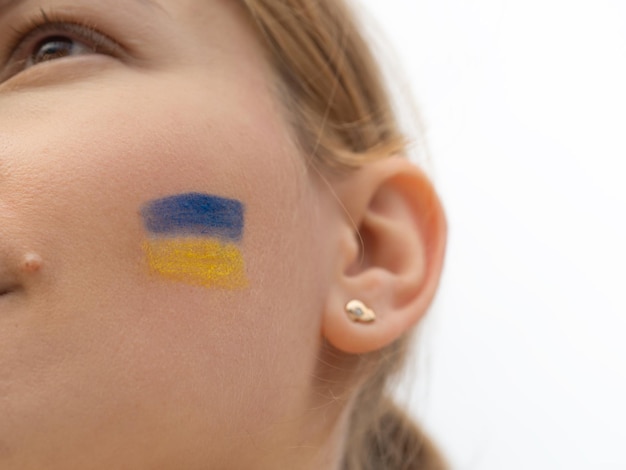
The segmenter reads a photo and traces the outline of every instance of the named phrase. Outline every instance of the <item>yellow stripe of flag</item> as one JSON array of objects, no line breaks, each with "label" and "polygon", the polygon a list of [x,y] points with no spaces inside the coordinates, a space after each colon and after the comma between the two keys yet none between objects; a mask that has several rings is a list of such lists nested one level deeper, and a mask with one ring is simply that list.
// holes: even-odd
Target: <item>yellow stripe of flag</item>
[{"label": "yellow stripe of flag", "polygon": [[152,271],[170,279],[208,287],[218,287],[230,289],[245,288],[248,284],[245,274],[245,267],[242,255],[238,247],[232,243],[225,243],[215,239],[199,238],[157,238],[144,242],[144,248],[148,263]]}]

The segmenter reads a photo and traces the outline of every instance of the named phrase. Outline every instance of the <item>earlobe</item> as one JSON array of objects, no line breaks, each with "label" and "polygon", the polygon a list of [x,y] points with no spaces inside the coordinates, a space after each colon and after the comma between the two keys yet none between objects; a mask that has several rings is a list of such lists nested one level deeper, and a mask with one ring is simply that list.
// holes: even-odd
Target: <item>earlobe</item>
[{"label": "earlobe", "polygon": [[[441,203],[428,177],[419,169],[403,158],[394,157],[368,165],[349,178],[337,185],[337,192],[348,213],[336,269],[337,277],[330,290],[322,324],[324,337],[337,349],[350,353],[364,353],[383,348],[399,338],[423,317],[432,301],[442,272],[447,233],[447,224]],[[364,322],[354,312],[353,300],[357,300],[369,311],[375,316],[375,321]]]}]

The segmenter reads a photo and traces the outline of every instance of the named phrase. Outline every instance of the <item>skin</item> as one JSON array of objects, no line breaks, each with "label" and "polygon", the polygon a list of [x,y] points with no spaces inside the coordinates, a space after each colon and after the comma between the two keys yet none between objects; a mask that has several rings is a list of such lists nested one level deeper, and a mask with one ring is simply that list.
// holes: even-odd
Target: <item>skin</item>
[{"label": "skin", "polygon": [[[0,299],[0,467],[5,468],[206,468],[206,461],[237,469],[277,458],[267,449],[284,439],[283,421],[305,409],[319,332],[316,315],[284,315],[301,309],[320,310],[324,280],[312,256],[295,257],[295,253],[325,254],[325,245],[315,233],[328,219],[323,193],[313,189],[268,88],[269,72],[259,45],[240,14],[224,2],[180,2],[161,2],[162,9],[127,1],[115,4],[128,12],[122,18],[111,5],[100,2],[47,2],[52,11],[68,11],[68,19],[95,18],[109,36],[134,48],[121,58],[102,54],[81,54],[40,64],[11,77],[0,86],[2,175],[0,224],[5,266],[15,272],[26,254],[35,251],[43,261],[39,275],[16,274],[22,289]],[[164,280],[148,274],[140,247],[145,236],[138,211],[146,201],[191,190],[240,199],[246,206],[246,226],[242,246],[251,288],[241,291],[207,289]],[[2,16],[2,32],[18,18],[37,18],[40,2],[26,2]],[[254,456],[233,449],[256,448]],[[311,286],[306,291],[289,287],[299,285]]]},{"label": "skin", "polygon": [[[157,3],[137,1],[25,0],[0,13],[0,51],[3,65],[0,99],[0,280],[12,288],[0,298],[0,468],[13,469],[333,468],[339,463],[346,406],[336,404],[320,391],[319,355],[325,338],[346,352],[365,352],[383,347],[417,321],[423,310],[367,331],[338,316],[349,297],[388,287],[380,273],[357,277],[352,267],[359,254],[351,221],[366,221],[373,196],[406,169],[402,164],[362,174],[352,182],[337,183],[334,192],[303,164],[271,88],[272,72],[245,14],[231,1],[161,0]],[[246,205],[245,231],[241,245],[250,287],[242,290],[212,289],[170,281],[149,273],[141,246],[145,236],[138,209],[149,200],[194,191],[238,199]],[[41,14],[40,8],[56,20],[88,22],[121,46],[95,53],[89,39],[69,35],[86,46],[75,54],[17,70],[8,64],[9,25],[25,28]],[[354,183],[369,189],[353,200],[341,195],[350,192]],[[436,282],[425,289],[425,305],[431,300]]]}]

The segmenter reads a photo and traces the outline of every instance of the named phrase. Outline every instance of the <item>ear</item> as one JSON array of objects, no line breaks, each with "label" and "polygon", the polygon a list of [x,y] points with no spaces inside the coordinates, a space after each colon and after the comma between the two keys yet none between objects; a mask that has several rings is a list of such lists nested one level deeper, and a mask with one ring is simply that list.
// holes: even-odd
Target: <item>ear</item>
[{"label": "ear", "polygon": [[[345,352],[360,354],[384,348],[405,333],[423,317],[432,301],[441,276],[447,235],[447,224],[441,203],[429,179],[420,169],[402,157],[393,157],[367,165],[333,186],[346,211],[337,251],[336,278],[331,284],[322,322],[322,334],[334,347]],[[376,313],[376,321],[369,323],[353,322],[345,311],[346,303],[357,298]]]}]

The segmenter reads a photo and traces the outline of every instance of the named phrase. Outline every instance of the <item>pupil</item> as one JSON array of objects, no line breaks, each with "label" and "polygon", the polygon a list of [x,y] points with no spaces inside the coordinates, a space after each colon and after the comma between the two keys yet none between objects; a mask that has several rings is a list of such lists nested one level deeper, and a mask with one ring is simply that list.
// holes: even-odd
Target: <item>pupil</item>
[{"label": "pupil", "polygon": [[33,62],[36,63],[69,56],[73,48],[73,42],[71,39],[63,37],[52,37],[44,40],[39,44],[33,57]]}]

